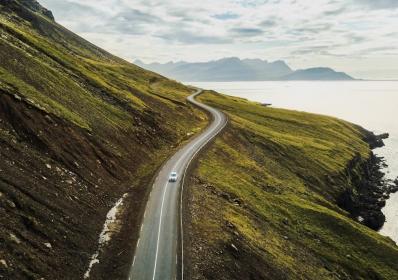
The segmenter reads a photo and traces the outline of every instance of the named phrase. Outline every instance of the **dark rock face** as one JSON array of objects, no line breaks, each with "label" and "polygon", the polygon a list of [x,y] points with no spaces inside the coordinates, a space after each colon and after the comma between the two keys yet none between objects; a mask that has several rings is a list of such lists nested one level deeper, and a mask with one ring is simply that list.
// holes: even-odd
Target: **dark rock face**
[{"label": "dark rock face", "polygon": [[[353,159],[347,167],[347,176],[351,178],[352,187],[347,189],[337,198],[337,204],[343,209],[349,212],[353,218],[372,229],[379,230],[383,225],[385,221],[385,217],[381,210],[385,206],[385,202],[391,193],[398,191],[398,178],[394,181],[386,179],[382,170],[386,165],[384,159],[376,156],[372,154],[368,161],[361,163],[361,158],[358,156]],[[389,134],[376,135],[369,133],[365,139],[372,148],[380,147],[384,146],[383,139],[387,138]]]},{"label": "dark rock face", "polygon": [[54,20],[54,17],[51,11],[43,7],[35,0],[19,0],[20,3],[27,8],[34,12],[40,13],[51,20],[55,21]]},{"label": "dark rock face", "polygon": [[379,135],[376,135],[372,133],[367,133],[367,134],[364,139],[365,142],[369,143],[371,149],[373,149],[385,146],[383,140],[389,138],[389,134],[388,133],[384,133]]}]

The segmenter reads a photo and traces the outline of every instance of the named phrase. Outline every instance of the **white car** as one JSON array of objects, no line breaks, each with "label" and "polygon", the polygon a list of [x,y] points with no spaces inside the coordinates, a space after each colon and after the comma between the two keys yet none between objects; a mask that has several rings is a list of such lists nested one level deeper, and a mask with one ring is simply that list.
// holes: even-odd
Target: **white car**
[{"label": "white car", "polygon": [[177,172],[171,172],[169,178],[169,182],[176,182],[178,178]]}]

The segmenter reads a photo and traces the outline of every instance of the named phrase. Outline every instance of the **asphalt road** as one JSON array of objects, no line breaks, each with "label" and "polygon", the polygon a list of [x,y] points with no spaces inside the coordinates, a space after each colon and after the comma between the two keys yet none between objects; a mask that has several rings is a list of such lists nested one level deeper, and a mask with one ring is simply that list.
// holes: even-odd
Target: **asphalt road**
[{"label": "asphalt road", "polygon": [[[184,262],[182,238],[178,237],[183,235],[182,228],[181,209],[181,205],[183,183],[186,171],[192,160],[203,147],[222,131],[228,121],[225,115],[221,112],[209,106],[203,104],[195,100],[195,97],[201,93],[201,90],[197,90],[194,94],[188,97],[187,100],[209,112],[213,118],[212,123],[201,133],[195,137],[168,160],[156,177],[146,208],[134,258],[129,277],[132,280],[166,280],[170,279],[183,278],[183,264]],[[172,171],[178,172],[178,178],[177,182],[168,182],[169,176]]]}]

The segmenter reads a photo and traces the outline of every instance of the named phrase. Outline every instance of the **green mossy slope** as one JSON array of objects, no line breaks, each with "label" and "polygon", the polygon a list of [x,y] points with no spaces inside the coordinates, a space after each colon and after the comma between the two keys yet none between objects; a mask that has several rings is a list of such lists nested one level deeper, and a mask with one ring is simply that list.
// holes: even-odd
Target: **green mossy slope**
[{"label": "green mossy slope", "polygon": [[[208,92],[200,97],[203,102],[223,110],[231,117],[231,124],[223,135],[199,162],[199,166],[192,180],[189,204],[190,223],[189,234],[191,266],[191,279],[398,279],[398,247],[389,239],[352,220],[349,215],[336,205],[336,200],[341,192],[352,187],[351,177],[356,172],[361,173],[360,166],[367,161],[371,153],[369,145],[362,140],[365,136],[363,129],[346,122],[329,117],[266,107],[241,99]],[[346,171],[349,165],[353,166],[354,170]]]}]

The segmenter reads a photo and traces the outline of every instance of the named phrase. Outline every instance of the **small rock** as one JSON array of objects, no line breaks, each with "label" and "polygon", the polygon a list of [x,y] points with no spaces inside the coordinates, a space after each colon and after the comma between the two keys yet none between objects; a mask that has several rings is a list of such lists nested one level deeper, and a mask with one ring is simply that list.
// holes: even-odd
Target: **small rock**
[{"label": "small rock", "polygon": [[377,136],[377,137],[381,139],[388,139],[390,135],[388,134],[390,133],[383,133]]},{"label": "small rock", "polygon": [[45,115],[45,119],[52,123],[53,122],[52,118],[48,115]]},{"label": "small rock", "polygon": [[10,233],[10,239],[14,242],[18,244],[20,244],[21,243],[20,239],[15,236],[14,234]]},{"label": "small rock", "polygon": [[46,166],[49,170],[50,169],[52,168],[50,164],[46,164]]},{"label": "small rock", "polygon": [[226,221],[226,225],[228,228],[235,229],[235,225],[229,221]]},{"label": "small rock", "polygon": [[44,243],[44,244],[47,248],[52,249],[52,247],[51,243],[47,242],[49,243]]},{"label": "small rock", "polygon": [[0,264],[1,264],[6,268],[8,268],[8,264],[7,264],[6,260],[2,259],[0,260]]},{"label": "small rock", "polygon": [[238,248],[233,244],[231,244],[231,248],[236,252],[239,252]]},{"label": "small rock", "polygon": [[15,94],[14,95],[15,99],[19,100],[20,102],[22,99],[19,95]]},{"label": "small rock", "polygon": [[14,202],[9,200],[7,200],[7,204],[12,208],[15,208],[16,206]]},{"label": "small rock", "polygon": [[287,240],[290,238],[287,236],[283,236],[284,239]]}]

